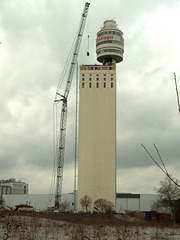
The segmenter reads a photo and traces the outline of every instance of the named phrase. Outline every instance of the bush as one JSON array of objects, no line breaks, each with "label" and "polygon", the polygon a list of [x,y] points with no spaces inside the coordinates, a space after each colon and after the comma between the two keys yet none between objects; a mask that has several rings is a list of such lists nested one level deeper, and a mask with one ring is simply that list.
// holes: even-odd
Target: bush
[{"label": "bush", "polygon": [[114,206],[112,202],[102,198],[98,199],[94,202],[94,206],[96,210],[97,209],[99,212],[110,213],[114,212]]}]

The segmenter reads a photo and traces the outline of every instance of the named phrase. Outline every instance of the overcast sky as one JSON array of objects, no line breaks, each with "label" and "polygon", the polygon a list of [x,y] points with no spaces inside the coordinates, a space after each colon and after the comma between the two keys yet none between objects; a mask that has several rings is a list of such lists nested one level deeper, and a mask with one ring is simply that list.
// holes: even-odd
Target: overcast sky
[{"label": "overcast sky", "polygon": [[[142,142],[158,161],[157,155],[153,147],[155,142],[169,171],[173,176],[180,179],[180,117],[178,112],[173,73],[176,72],[178,85],[180,92],[180,31],[179,27],[180,19],[180,0],[159,1],[155,0],[95,0],[91,0],[87,21],[78,60],[79,64],[97,64],[95,48],[96,33],[100,30],[105,20],[114,19],[124,34],[125,43],[124,62],[117,64],[117,192],[144,193],[153,193],[153,190],[164,177],[163,173],[158,169],[141,146]],[[64,1],[60,0],[0,0],[0,119],[0,179],[15,178],[29,183],[29,193],[49,193],[54,159],[53,144],[53,102],[57,86],[78,27],[85,1],[75,0]],[[75,84],[73,83],[69,99],[66,150],[64,173],[63,192],[72,192],[74,184],[74,132]],[[86,56],[88,45],[88,34],[90,38],[89,45],[90,57]]]}]

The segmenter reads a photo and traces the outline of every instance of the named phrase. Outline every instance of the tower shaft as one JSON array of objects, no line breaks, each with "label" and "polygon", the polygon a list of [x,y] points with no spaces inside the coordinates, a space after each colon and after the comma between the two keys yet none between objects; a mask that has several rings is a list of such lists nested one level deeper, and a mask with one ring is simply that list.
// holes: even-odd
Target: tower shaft
[{"label": "tower shaft", "polygon": [[[115,206],[116,186],[116,73],[115,66],[99,66],[95,65],[93,66],[81,66],[80,71],[80,94],[79,117],[79,156],[78,187],[78,204],[80,203],[80,199],[86,194],[90,196],[94,201],[101,197],[112,202]],[[79,204],[79,210],[81,207]]]}]

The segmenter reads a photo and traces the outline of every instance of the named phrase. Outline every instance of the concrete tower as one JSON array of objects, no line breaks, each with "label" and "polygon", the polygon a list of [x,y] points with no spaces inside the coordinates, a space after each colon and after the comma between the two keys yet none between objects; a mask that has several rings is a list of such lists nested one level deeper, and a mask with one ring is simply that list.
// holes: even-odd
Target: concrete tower
[{"label": "concrete tower", "polygon": [[123,61],[124,44],[123,33],[118,29],[115,20],[106,20],[103,27],[97,34],[96,45],[97,60],[104,65],[84,65],[80,66],[80,85],[79,108],[79,151],[78,174],[78,209],[81,210],[80,200],[85,194],[89,195],[94,201],[100,197],[112,202],[115,206],[116,194],[116,63]]}]

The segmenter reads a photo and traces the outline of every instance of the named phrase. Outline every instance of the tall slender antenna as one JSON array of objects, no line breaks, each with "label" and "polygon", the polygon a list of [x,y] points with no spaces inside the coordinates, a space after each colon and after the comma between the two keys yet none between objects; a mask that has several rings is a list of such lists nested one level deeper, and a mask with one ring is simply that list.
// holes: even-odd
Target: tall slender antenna
[{"label": "tall slender antenna", "polygon": [[77,192],[76,186],[77,188],[77,146],[78,141],[77,136],[78,120],[78,64],[77,62],[76,73],[76,107],[75,122],[75,158],[74,173],[74,211],[76,211],[77,204],[76,200]]}]

